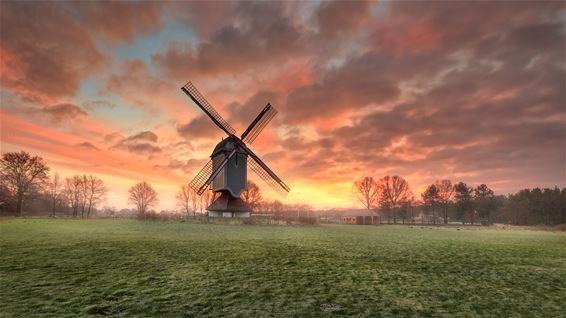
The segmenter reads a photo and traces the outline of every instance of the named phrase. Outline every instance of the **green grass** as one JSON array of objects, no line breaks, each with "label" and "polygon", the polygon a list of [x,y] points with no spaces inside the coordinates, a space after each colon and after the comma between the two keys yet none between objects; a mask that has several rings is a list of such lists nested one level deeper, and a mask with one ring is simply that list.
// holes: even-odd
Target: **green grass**
[{"label": "green grass", "polygon": [[99,220],[85,221],[34,219],[0,221],[0,317],[52,316],[57,317],[95,316],[238,317],[306,317],[351,316],[384,317],[394,316],[499,317],[564,317],[566,309],[566,234],[551,232],[482,230],[420,227],[322,225],[318,226],[258,226]]}]

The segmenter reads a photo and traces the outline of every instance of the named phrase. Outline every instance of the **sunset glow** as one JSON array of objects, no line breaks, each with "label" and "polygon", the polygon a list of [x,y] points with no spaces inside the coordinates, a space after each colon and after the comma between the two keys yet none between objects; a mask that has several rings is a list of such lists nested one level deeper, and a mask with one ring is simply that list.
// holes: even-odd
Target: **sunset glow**
[{"label": "sunset glow", "polygon": [[159,192],[159,209],[175,209],[175,192],[198,172],[224,135],[179,88],[191,80],[217,110],[240,134],[269,101],[279,112],[251,147],[290,187],[292,192],[283,200],[258,181],[266,197],[292,203],[307,203],[316,208],[361,207],[351,193],[353,180],[365,176],[403,175],[416,195],[437,179],[446,178],[474,185],[486,183],[500,195],[528,187],[566,187],[566,126],[565,9],[562,1],[534,2],[409,1],[263,2],[144,2],[44,1],[36,2],[0,2],[0,116],[2,153],[22,150],[43,157],[49,166],[63,177],[82,173],[99,175],[109,189],[105,205],[127,207],[127,188],[144,179]]}]

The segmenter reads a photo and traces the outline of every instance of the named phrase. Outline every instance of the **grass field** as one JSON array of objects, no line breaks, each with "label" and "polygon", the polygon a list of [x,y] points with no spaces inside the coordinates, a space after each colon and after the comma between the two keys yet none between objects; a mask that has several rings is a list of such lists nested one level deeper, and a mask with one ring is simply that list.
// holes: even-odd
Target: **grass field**
[{"label": "grass field", "polygon": [[319,226],[259,226],[99,220],[85,221],[34,219],[0,220],[1,249],[0,258],[0,317],[25,317],[40,316],[71,317],[92,315],[113,316],[217,317],[222,316],[253,317],[397,316],[518,317],[564,317],[566,313],[566,234],[553,232],[509,231],[420,227],[323,225]]}]

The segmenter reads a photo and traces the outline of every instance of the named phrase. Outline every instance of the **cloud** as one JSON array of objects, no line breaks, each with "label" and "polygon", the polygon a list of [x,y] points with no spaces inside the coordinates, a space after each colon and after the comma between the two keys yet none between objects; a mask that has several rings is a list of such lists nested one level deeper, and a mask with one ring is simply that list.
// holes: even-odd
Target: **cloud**
[{"label": "cloud", "polygon": [[221,134],[225,134],[211,121],[211,119],[205,115],[201,115],[196,118],[192,120],[185,124],[178,125],[176,129],[178,134],[182,137],[188,140],[197,139],[217,139]]},{"label": "cloud", "polygon": [[194,46],[183,43],[173,43],[164,50],[155,54],[152,59],[154,63],[161,67],[165,74],[180,80],[200,76],[214,76],[232,74],[253,68],[269,62],[283,62],[299,54],[303,49],[303,43],[301,37],[301,31],[285,13],[286,9],[284,2],[240,2],[235,10],[236,16],[230,20],[238,22],[225,25],[213,33],[209,39]]},{"label": "cloud", "polygon": [[335,1],[322,2],[316,13],[316,16],[319,27],[319,33],[325,37],[331,37],[353,31],[360,28],[369,21],[372,15],[371,8],[375,1]]},{"label": "cloud", "polygon": [[79,147],[91,150],[96,150],[96,151],[100,150],[100,149],[92,144],[93,143],[87,142],[84,142],[76,144],[77,147]]},{"label": "cloud", "polygon": [[93,100],[95,101],[90,101],[85,103],[84,106],[86,109],[92,111],[92,110],[103,109],[114,109],[117,105],[113,103],[108,101],[102,100]]},{"label": "cloud", "polygon": [[131,142],[144,141],[157,142],[158,138],[158,136],[154,133],[150,131],[144,131],[134,135],[127,138],[126,137],[126,141]]},{"label": "cloud", "polygon": [[113,42],[119,42],[132,43],[136,35],[147,35],[155,33],[161,29],[162,25],[160,19],[163,7],[163,3],[157,2],[139,2],[105,1],[93,2],[87,1],[84,1],[75,3],[67,8],[76,13],[79,19],[88,29],[98,33]]},{"label": "cloud", "polygon": [[104,136],[104,141],[110,143],[114,143],[120,140],[126,139],[125,138],[121,133],[117,132],[113,132]]},{"label": "cloud", "polygon": [[86,112],[81,108],[75,105],[71,104],[58,104],[56,105],[46,106],[41,109],[40,112],[49,116],[49,117],[53,122],[58,123],[65,121],[69,121],[81,117],[87,116],[87,112]]},{"label": "cloud", "polygon": [[237,3],[233,2],[205,1],[191,1],[189,2],[172,2],[169,8],[171,18],[182,22],[191,28],[195,29],[200,39],[205,39],[220,28],[225,25],[226,21],[230,20],[234,16]]},{"label": "cloud", "polygon": [[133,153],[140,154],[144,154],[149,155],[161,153],[162,149],[157,145],[158,137],[156,134],[150,131],[144,131],[137,134],[128,137],[121,140],[111,147],[113,149],[119,149],[128,151]]},{"label": "cloud", "polygon": [[[277,107],[283,104],[283,96],[277,92],[271,91],[259,91],[242,103],[233,103],[228,106],[230,115],[228,120],[232,125],[237,124],[246,129],[265,106],[269,103],[274,107]],[[239,133],[243,133],[243,129],[242,131]]]},{"label": "cloud", "polygon": [[360,57],[354,58],[347,61],[340,67],[331,69],[324,77],[321,82],[302,86],[295,89],[289,93],[286,105],[286,116],[289,123],[296,123],[334,117],[355,110],[361,109],[372,104],[378,107],[380,103],[391,101],[399,95],[400,91],[396,83],[384,69],[389,69],[387,62],[382,56],[369,53]]},{"label": "cloud", "polygon": [[94,72],[106,62],[103,55],[99,52],[89,34],[80,24],[59,5],[54,2],[43,2],[31,3],[10,1],[0,3],[0,33],[2,40],[0,44],[2,74],[0,78],[1,85],[26,100],[47,104],[56,102],[61,98],[75,95],[78,90],[82,77]]}]

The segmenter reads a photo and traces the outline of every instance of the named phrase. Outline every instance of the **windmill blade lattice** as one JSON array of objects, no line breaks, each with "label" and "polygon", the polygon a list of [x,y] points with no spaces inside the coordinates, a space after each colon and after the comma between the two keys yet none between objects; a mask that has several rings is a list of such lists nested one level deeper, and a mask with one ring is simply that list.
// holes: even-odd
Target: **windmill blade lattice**
[{"label": "windmill blade lattice", "polygon": [[255,174],[260,178],[276,192],[283,197],[285,198],[288,193],[286,189],[284,188],[264,170],[255,160],[248,160],[248,165]]},{"label": "windmill blade lattice", "polygon": [[181,88],[212,120],[215,124],[223,130],[229,135],[233,135],[236,133],[234,128],[232,128],[230,124],[216,111],[191,82],[190,81]]},{"label": "windmill blade lattice", "polygon": [[209,160],[204,167],[200,170],[189,184],[189,187],[195,191],[198,195],[201,195],[204,191],[204,189],[206,189],[205,185],[207,181],[211,175],[213,170],[213,161]]},{"label": "windmill blade lattice", "polygon": [[269,104],[267,105],[254,120],[242,135],[241,140],[248,144],[252,144],[253,142],[265,127],[273,118],[277,114],[277,110]]}]

